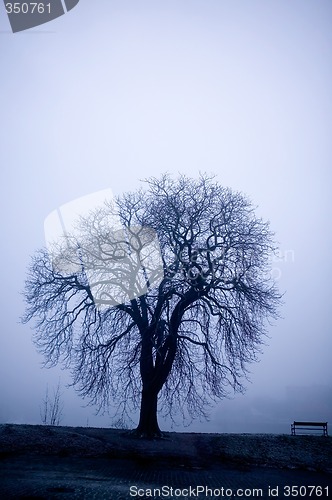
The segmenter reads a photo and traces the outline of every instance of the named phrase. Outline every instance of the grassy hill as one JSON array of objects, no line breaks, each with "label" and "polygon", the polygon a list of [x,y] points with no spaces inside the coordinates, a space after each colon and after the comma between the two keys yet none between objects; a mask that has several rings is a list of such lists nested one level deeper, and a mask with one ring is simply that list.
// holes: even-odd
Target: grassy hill
[{"label": "grassy hill", "polygon": [[241,465],[251,464],[275,467],[301,469],[332,473],[332,438],[319,436],[299,436],[264,434],[215,434],[181,433],[170,432],[165,434],[163,439],[153,440],[139,439],[124,430],[101,428],[3,424],[0,427],[0,457],[41,455],[71,457],[94,457],[123,458],[149,462],[163,461],[194,468],[206,468],[218,463],[225,463]]}]

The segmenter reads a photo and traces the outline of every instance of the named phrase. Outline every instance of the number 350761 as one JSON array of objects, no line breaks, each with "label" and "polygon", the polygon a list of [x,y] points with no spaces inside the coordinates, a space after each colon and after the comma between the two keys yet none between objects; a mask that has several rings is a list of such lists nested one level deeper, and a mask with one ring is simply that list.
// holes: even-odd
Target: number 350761
[{"label": "number 350761", "polygon": [[14,2],[9,2],[5,4],[6,10],[8,14],[42,14],[46,13],[51,14],[51,3],[31,2],[26,2],[22,3]]}]

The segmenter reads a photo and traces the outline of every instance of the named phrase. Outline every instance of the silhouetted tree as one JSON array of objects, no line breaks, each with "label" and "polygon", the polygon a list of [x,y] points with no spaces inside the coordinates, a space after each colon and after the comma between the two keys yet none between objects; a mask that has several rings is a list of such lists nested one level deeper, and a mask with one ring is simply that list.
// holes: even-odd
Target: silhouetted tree
[{"label": "silhouetted tree", "polygon": [[[43,249],[34,257],[26,284],[25,295],[28,306],[24,321],[36,319],[35,343],[45,356],[47,366],[63,361],[73,372],[73,383],[80,394],[103,408],[115,401],[122,417],[140,406],[139,424],[136,430],[139,435],[155,436],[160,434],[157,416],[158,398],[161,410],[172,417],[179,409],[187,419],[207,415],[207,406],[212,402],[227,395],[229,387],[236,391],[243,390],[243,378],[247,373],[248,363],[255,361],[266,334],[266,320],[277,317],[280,296],[269,272],[274,247],[273,236],[267,223],[256,217],[251,203],[241,194],[222,187],[205,175],[196,180],[182,176],[176,180],[165,174],[160,179],[152,178],[146,181],[147,189],[123,195],[115,201],[123,229],[110,227],[114,210],[110,202],[80,221],[80,240],[73,236],[70,243],[58,250],[58,262]],[[121,285],[123,290],[123,300],[119,299]]]},{"label": "silhouetted tree", "polygon": [[61,399],[61,395],[60,380],[53,392],[53,396],[50,396],[48,386],[48,384],[46,388],[45,395],[42,406],[40,410],[41,419],[43,424],[46,425],[58,426],[62,420],[63,414],[63,410],[64,406]]}]

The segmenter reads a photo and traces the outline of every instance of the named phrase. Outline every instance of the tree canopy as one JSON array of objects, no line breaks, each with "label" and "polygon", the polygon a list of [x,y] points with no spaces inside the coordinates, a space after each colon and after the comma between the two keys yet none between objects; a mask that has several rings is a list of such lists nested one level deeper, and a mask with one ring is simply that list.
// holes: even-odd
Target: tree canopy
[{"label": "tree canopy", "polygon": [[[145,188],[118,197],[115,204],[108,202],[78,222],[80,236],[68,236],[65,244],[57,248],[57,259],[48,250],[40,250],[33,259],[25,287],[27,307],[24,321],[35,319],[34,342],[44,355],[47,367],[62,362],[72,370],[73,383],[79,394],[102,407],[116,406],[121,415],[127,416],[140,407],[140,420],[136,431],[141,435],[156,435],[160,433],[157,417],[157,405],[163,414],[173,416],[179,411],[187,418],[206,416],[209,403],[226,396],[230,389],[237,391],[243,390],[249,363],[255,361],[263,343],[269,319],[277,317],[280,295],[270,273],[271,257],[276,247],[268,223],[257,217],[250,201],[242,194],[220,186],[213,178],[203,175],[195,180],[182,175],[177,179],[165,175],[146,180]],[[122,225],[114,228],[114,209]]]}]

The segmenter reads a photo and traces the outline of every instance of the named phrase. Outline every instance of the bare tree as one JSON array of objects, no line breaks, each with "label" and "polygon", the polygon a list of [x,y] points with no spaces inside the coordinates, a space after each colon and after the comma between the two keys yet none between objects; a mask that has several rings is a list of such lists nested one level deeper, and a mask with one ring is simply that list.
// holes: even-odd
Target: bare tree
[{"label": "bare tree", "polygon": [[61,399],[61,393],[60,380],[53,392],[53,396],[50,396],[48,386],[46,387],[45,396],[43,400],[42,406],[40,410],[41,419],[43,424],[46,425],[58,426],[62,419],[63,413],[63,409],[64,405]]},{"label": "bare tree", "polygon": [[[160,435],[157,414],[157,401],[161,412],[172,417],[179,411],[187,418],[206,416],[209,404],[228,395],[229,389],[242,392],[249,363],[255,361],[262,345],[268,320],[277,317],[280,296],[269,272],[272,253],[275,249],[272,234],[267,223],[256,217],[251,203],[241,194],[222,187],[205,175],[196,180],[182,176],[176,181],[166,174],[159,179],[153,178],[146,181],[147,189],[124,195],[117,199],[117,208],[124,232],[115,236],[109,224],[110,205],[106,205],[80,222],[81,237],[79,242],[73,237],[70,244],[58,250],[59,260],[55,266],[46,250],[41,250],[33,259],[25,290],[27,311],[23,321],[36,320],[34,341],[45,356],[46,367],[62,361],[72,369],[74,386],[83,397],[89,397],[92,403],[104,408],[115,402],[122,418],[140,407],[140,418],[136,432],[142,436]],[[156,233],[161,262],[155,256],[154,239]],[[117,259],[125,259],[129,252],[131,258],[122,266]],[[122,300],[118,298],[121,285],[124,291]]]}]

